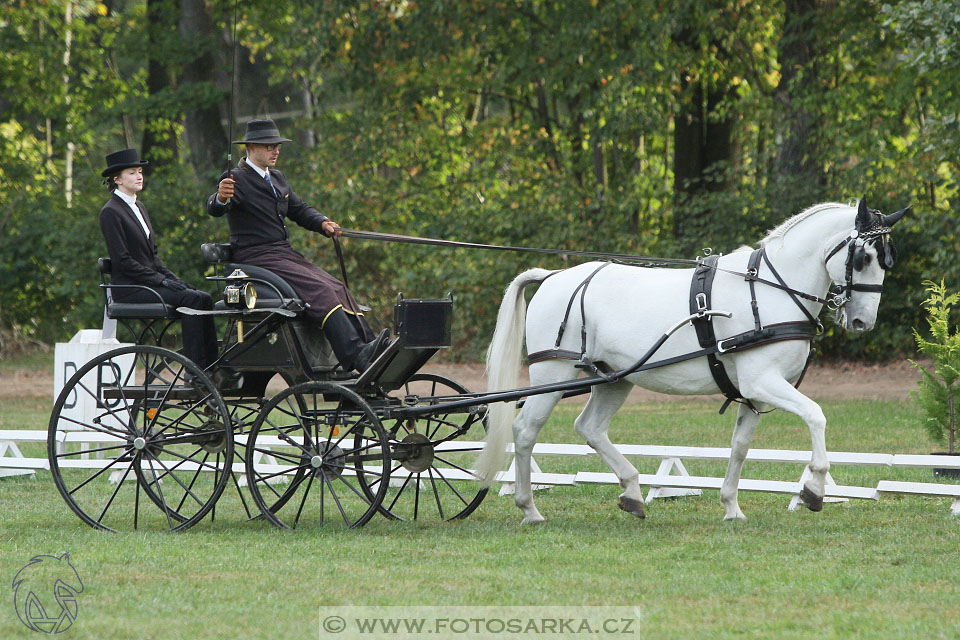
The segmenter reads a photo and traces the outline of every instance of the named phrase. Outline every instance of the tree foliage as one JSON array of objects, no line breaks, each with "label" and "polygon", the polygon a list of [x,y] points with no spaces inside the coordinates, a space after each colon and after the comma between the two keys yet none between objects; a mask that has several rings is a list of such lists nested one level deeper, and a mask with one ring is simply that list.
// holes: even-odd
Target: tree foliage
[{"label": "tree foliage", "polygon": [[[628,0],[364,0],[269,0],[71,0],[73,21],[66,22],[67,0],[16,1],[0,6],[0,150],[13,161],[0,164],[0,324],[44,340],[62,339],[78,327],[95,324],[101,312],[94,265],[103,248],[95,218],[106,196],[98,178],[105,153],[130,145],[140,147],[152,170],[144,194],[169,265],[190,280],[203,276],[198,244],[227,238],[223,222],[206,218],[201,209],[226,156],[234,44],[238,46],[234,138],[249,117],[273,116],[296,144],[285,145],[279,162],[299,194],[346,227],[487,243],[691,257],[705,245],[722,252],[759,239],[765,230],[814,202],[866,197],[884,211],[915,202],[916,215],[897,226],[901,261],[888,276],[877,330],[856,339],[831,329],[821,345],[829,355],[881,360],[910,350],[923,292],[914,284],[929,277],[956,278],[957,110],[956,1],[847,3],[818,0],[639,3]],[[351,286],[385,318],[397,290],[414,297],[456,294],[458,357],[475,358],[488,339],[503,286],[520,270],[537,265],[556,269],[573,263],[562,259],[351,241],[346,251]],[[336,269],[328,239],[294,230],[295,245],[329,270]],[[67,173],[66,149],[75,144],[72,177]],[[67,211],[65,193],[72,178],[72,208]]]}]

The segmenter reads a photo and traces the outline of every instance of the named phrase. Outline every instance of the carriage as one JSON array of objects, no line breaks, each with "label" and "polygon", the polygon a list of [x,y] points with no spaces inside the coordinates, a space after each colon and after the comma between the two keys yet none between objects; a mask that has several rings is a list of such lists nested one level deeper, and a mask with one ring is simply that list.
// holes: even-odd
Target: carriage
[{"label": "carriage", "polygon": [[[279,527],[332,524],[360,527],[378,512],[392,519],[448,520],[467,517],[486,495],[468,469],[467,456],[484,437],[484,404],[454,409],[433,409],[447,399],[469,397],[466,387],[451,379],[419,370],[439,350],[450,346],[453,299],[398,299],[394,311],[394,341],[362,374],[343,372],[320,328],[302,318],[303,304],[288,283],[274,273],[255,266],[231,262],[230,245],[203,244],[202,257],[214,267],[221,297],[212,311],[170,308],[162,302],[132,304],[113,301],[113,290],[124,285],[109,284],[110,260],[99,260],[107,314],[129,329],[135,342],[92,358],[66,382],[54,405],[49,427],[48,452],[53,479],[67,504],[87,524],[101,529],[164,528],[183,531],[215,511],[219,498],[229,489],[248,517],[265,518]],[[177,314],[212,314],[224,327],[217,360],[204,371],[181,353],[159,345]],[[69,411],[79,396],[97,406],[91,417],[77,419]],[[475,443],[464,448],[457,445],[458,439]]]},{"label": "carriage", "polygon": [[[490,391],[473,394],[453,380],[420,370],[438,350],[449,346],[453,299],[398,299],[394,311],[394,342],[358,376],[340,370],[321,331],[302,319],[303,304],[288,283],[265,269],[232,262],[228,245],[203,245],[204,260],[215,266],[222,297],[212,311],[167,308],[163,303],[126,305],[114,303],[104,275],[108,316],[139,323],[135,343],[92,358],[67,381],[54,406],[48,433],[48,455],[53,478],[66,503],[86,524],[103,529],[154,527],[182,530],[215,513],[224,494],[233,495],[250,518],[265,518],[278,527],[361,526],[378,513],[394,519],[443,521],[466,517],[477,508],[501,468],[511,423],[515,439],[516,501],[528,523],[544,520],[532,502],[529,457],[538,434],[557,401],[564,395],[592,393],[575,427],[615,472],[623,487],[618,506],[637,517],[645,516],[636,470],[610,442],[606,428],[632,384],[674,394],[722,393],[739,407],[728,468],[721,491],[726,519],[744,519],[736,498],[740,471],[763,408],[780,408],[799,415],[811,430],[810,477],[799,496],[812,511],[821,509],[828,464],[824,440],[825,419],[818,405],[795,389],[805,369],[811,341],[823,330],[817,316],[825,305],[835,310],[840,325],[855,332],[873,327],[885,272],[895,261],[890,228],[908,209],[887,216],[861,202],[856,206],[829,203],[811,207],[776,228],[755,249],[685,260],[611,258],[561,271],[533,269],[519,275],[506,290],[488,355]],[[177,313],[215,315],[225,326],[218,359],[204,371],[180,353],[157,345]],[[80,396],[97,403],[93,418],[76,419],[66,409]],[[518,387],[518,371],[525,328],[531,386]],[[527,314],[523,288],[540,282]],[[512,403],[526,403],[514,421]],[[109,272],[109,261],[100,260],[101,274]]]}]

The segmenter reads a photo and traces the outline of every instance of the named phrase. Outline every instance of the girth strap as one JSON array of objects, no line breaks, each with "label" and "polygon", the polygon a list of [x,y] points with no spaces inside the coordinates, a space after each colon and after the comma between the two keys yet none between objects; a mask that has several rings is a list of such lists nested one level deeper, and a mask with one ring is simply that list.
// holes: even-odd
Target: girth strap
[{"label": "girth strap", "polygon": [[[716,264],[720,255],[712,255],[703,259],[695,270],[691,281],[690,296],[690,314],[702,314],[692,321],[701,348],[717,347],[717,341],[711,316],[702,315],[704,311],[711,309],[711,294],[713,281],[716,271]],[[716,351],[712,350],[707,353],[708,366],[714,381],[727,400],[721,410],[721,414],[731,402],[744,400],[739,391],[730,379],[723,364],[716,356]]]}]

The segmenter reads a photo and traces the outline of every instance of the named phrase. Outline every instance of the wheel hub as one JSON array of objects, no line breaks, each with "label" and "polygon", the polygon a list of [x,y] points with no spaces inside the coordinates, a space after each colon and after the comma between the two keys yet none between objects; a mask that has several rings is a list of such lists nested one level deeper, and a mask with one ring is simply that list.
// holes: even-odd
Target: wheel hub
[{"label": "wheel hub", "polygon": [[220,453],[225,449],[226,443],[225,431],[222,423],[216,420],[209,420],[201,427],[201,431],[209,431],[211,432],[202,443],[203,450],[209,453]]},{"label": "wheel hub", "polygon": [[414,473],[419,473],[425,471],[432,465],[434,458],[434,448],[428,437],[420,433],[411,433],[401,440],[399,448],[401,455],[397,456],[402,460],[401,465],[407,470]]},{"label": "wheel hub", "polygon": [[327,443],[323,443],[317,448],[312,448],[302,456],[304,465],[308,465],[313,471],[315,475],[323,474],[329,477],[340,477],[345,467],[344,454],[343,450],[338,446]]}]

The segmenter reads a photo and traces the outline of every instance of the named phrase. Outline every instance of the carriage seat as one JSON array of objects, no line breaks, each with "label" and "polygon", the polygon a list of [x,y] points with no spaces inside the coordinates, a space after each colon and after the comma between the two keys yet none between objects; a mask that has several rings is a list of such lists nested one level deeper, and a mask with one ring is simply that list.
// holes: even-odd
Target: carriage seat
[{"label": "carriage seat", "polygon": [[[201,254],[207,263],[222,267],[224,274],[228,275],[239,268],[253,280],[257,293],[257,308],[271,308],[282,307],[292,302],[302,304],[298,296],[288,282],[278,275],[266,269],[253,265],[232,262],[232,250],[229,244],[215,243],[205,243],[201,245]],[[220,300],[215,303],[215,309],[222,310],[227,308],[224,302]]]},{"label": "carriage seat", "polygon": [[[104,290],[107,317],[111,319],[173,319],[178,317],[176,310],[173,306],[166,304],[155,290],[145,285],[114,285],[110,283],[110,277],[112,273],[112,262],[110,258],[100,257],[98,261],[98,267],[101,277],[101,286]],[[115,302],[113,294],[114,289],[139,289],[148,291],[156,295],[156,302]]]}]

